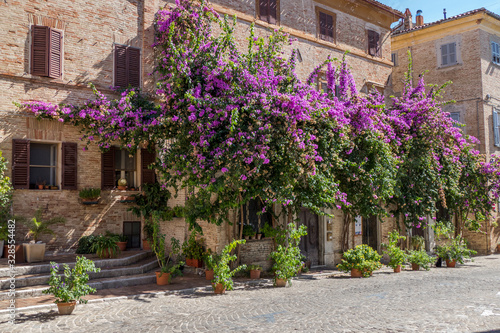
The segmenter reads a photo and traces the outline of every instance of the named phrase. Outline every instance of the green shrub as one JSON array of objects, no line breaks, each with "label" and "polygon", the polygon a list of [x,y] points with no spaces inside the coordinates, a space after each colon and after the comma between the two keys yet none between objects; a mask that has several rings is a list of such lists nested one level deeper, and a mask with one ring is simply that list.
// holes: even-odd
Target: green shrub
[{"label": "green shrub", "polygon": [[274,261],[273,269],[275,276],[275,284],[277,279],[285,279],[291,286],[291,278],[296,275],[299,270],[303,266],[302,257],[299,247],[301,237],[307,235],[306,227],[302,225],[297,229],[294,223],[290,223],[286,228],[282,228],[278,230],[275,236],[276,245],[276,250],[271,253],[270,256]]},{"label": "green shrub", "polygon": [[112,236],[110,237],[103,235],[98,235],[94,240],[91,249],[93,251],[101,258],[103,258],[107,256],[114,257],[120,252],[119,248],[117,244],[117,238]]},{"label": "green shrub", "polygon": [[439,257],[444,259],[453,261],[454,260],[464,265],[464,259],[469,258],[473,255],[477,254],[477,252],[471,249],[468,249],[466,240],[459,235],[455,238],[452,238],[450,243],[446,245],[436,247],[436,251]]},{"label": "green shrub", "polygon": [[78,241],[77,249],[75,250],[76,254],[93,254],[96,252],[92,250],[93,243],[97,237],[93,235],[88,235],[90,236],[82,236]]},{"label": "green shrub", "polygon": [[243,231],[242,233],[243,237],[250,237],[255,235],[256,233],[251,225],[244,225],[243,227]]},{"label": "green shrub", "polygon": [[83,199],[97,199],[100,197],[101,193],[101,189],[99,188],[85,188],[79,191],[79,197]]},{"label": "green shrub", "polygon": [[247,268],[249,270],[262,270],[262,267],[259,265],[248,265]]},{"label": "green shrub", "polygon": [[398,244],[399,240],[404,240],[407,238],[401,235],[395,230],[389,233],[389,244],[383,244],[381,245],[387,249],[383,253],[388,255],[390,259],[388,266],[394,268],[394,269],[398,266],[405,264],[407,260],[407,255],[403,250],[399,248]]},{"label": "green shrub", "polygon": [[203,247],[201,243],[201,241],[196,240],[196,233],[197,232],[193,231],[190,236],[189,239],[182,244],[182,252],[185,257],[185,258],[194,259],[202,259],[203,257]]},{"label": "green shrub", "polygon": [[366,244],[362,244],[357,246],[353,249],[344,252],[342,262],[336,266],[338,269],[345,272],[349,272],[353,269],[357,269],[362,272],[363,276],[368,277],[375,270],[380,269],[382,265],[380,262],[381,256],[372,248]]},{"label": "green shrub", "polygon": [[418,265],[426,270],[430,270],[430,265],[434,263],[435,262],[435,258],[428,255],[425,251],[426,250],[410,250],[408,256],[408,260],[410,263]]},{"label": "green shrub", "polygon": [[232,279],[235,274],[240,271],[246,269],[246,265],[239,266],[232,270],[230,269],[229,264],[232,261],[236,260],[237,256],[235,254],[231,255],[231,252],[235,249],[238,244],[245,244],[246,240],[233,240],[230,244],[226,245],[220,255],[210,255],[206,256],[208,266],[213,268],[214,272],[214,278],[212,281],[213,285],[222,284],[226,290],[233,290],[233,281]]}]

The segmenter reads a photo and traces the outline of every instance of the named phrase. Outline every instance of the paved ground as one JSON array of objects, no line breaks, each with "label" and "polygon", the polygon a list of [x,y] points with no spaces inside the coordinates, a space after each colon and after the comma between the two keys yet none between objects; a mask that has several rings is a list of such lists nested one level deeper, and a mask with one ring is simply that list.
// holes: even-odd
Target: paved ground
[{"label": "paved ground", "polygon": [[341,332],[496,332],[500,332],[500,254],[486,257],[478,257],[475,262],[456,268],[435,268],[430,271],[407,271],[397,274],[384,270],[367,279],[349,279],[346,275],[320,279],[294,281],[292,287],[283,289],[267,287],[250,288],[234,291],[222,296],[215,296],[208,292],[200,292],[188,295],[179,295],[78,305],[72,316],[59,316],[50,310],[41,310],[19,314],[15,325],[8,324],[7,314],[0,315],[0,332],[7,332],[187,332],[322,332],[326,331]]}]

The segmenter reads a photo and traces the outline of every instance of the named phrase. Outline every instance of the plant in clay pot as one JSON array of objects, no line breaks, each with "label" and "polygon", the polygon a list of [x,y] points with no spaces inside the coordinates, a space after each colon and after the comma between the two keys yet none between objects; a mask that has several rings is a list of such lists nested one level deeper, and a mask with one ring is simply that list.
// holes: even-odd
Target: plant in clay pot
[{"label": "plant in clay pot", "polygon": [[259,265],[248,265],[247,269],[249,270],[250,274],[250,278],[253,279],[259,279],[262,269],[263,268]]},{"label": "plant in clay pot", "polygon": [[247,240],[248,240],[252,237],[255,236],[255,232],[252,226],[250,225],[244,225],[243,228],[242,236]]},{"label": "plant in clay pot", "polygon": [[119,178],[117,185],[118,183],[118,190],[121,190],[122,191],[127,189],[127,180],[125,178],[121,178],[120,180]]},{"label": "plant in clay pot", "polygon": [[408,258],[407,256],[408,262],[412,263],[412,270],[419,270],[420,267],[424,268],[425,270],[429,270],[431,265],[435,262],[435,258],[430,256],[423,249],[421,250],[412,250],[408,252]]},{"label": "plant in clay pot", "polygon": [[390,259],[389,263],[386,265],[394,269],[395,274],[401,272],[401,266],[407,262],[407,256],[405,252],[398,245],[399,240],[405,240],[406,236],[399,235],[399,233],[395,230],[389,233],[389,244],[382,244],[382,246],[386,248],[384,254],[388,255]]},{"label": "plant in clay pot", "polygon": [[459,262],[460,264],[464,264],[464,258],[471,258],[471,256],[477,254],[477,252],[471,249],[468,249],[466,240],[459,235],[455,238],[452,238],[449,244],[444,245],[436,247],[436,252],[440,258],[445,259],[448,267],[455,267],[456,262]]},{"label": "plant in clay pot", "polygon": [[94,240],[92,245],[91,250],[95,253],[101,258],[113,258],[117,256],[120,250],[117,244],[118,240],[117,236],[112,236],[98,235]]},{"label": "plant in clay pot", "polygon": [[93,204],[97,204],[99,200],[101,193],[101,189],[99,188],[85,188],[79,191],[79,196],[81,199],[83,204],[87,204],[88,205]]},{"label": "plant in clay pot", "polygon": [[351,277],[367,277],[371,276],[373,271],[381,268],[382,264],[380,262],[381,256],[372,248],[366,244],[362,244],[357,246],[353,249],[344,252],[342,262],[336,266],[341,271],[347,272],[351,271]]},{"label": "plant in clay pot", "polygon": [[196,240],[196,233],[193,229],[193,231],[190,235],[189,239],[183,243],[182,248],[182,252],[186,260],[186,264],[189,266],[201,268],[202,267],[203,249],[202,240]]}]

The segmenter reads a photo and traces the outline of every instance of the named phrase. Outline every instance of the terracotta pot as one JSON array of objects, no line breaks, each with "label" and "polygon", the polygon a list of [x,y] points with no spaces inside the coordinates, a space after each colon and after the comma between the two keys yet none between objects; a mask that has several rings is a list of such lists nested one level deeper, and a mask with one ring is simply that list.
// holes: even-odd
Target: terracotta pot
[{"label": "terracotta pot", "polygon": [[286,287],[287,280],[283,279],[277,279],[276,277],[275,282],[275,286],[278,287]]},{"label": "terracotta pot", "polygon": [[202,266],[202,260],[198,259],[188,258],[186,258],[186,265],[189,266],[199,268],[203,267]]},{"label": "terracotta pot", "polygon": [[156,279],[157,285],[168,285],[170,282],[170,273],[163,273],[163,275],[160,271],[156,271]]},{"label": "terracotta pot", "polygon": [[256,235],[257,240],[260,240],[262,238],[262,234],[260,233]]},{"label": "terracotta pot", "polygon": [[226,290],[227,289],[223,286],[224,285],[219,283],[215,285],[214,292],[216,294],[224,294]]},{"label": "terracotta pot", "polygon": [[205,276],[206,280],[213,280],[214,276],[214,271],[212,270],[205,270]]},{"label": "terracotta pot", "polygon": [[456,265],[456,260],[448,260],[447,258],[446,263],[447,267],[454,268]]},{"label": "terracotta pot", "polygon": [[126,251],[127,242],[117,242],[117,246],[119,247],[120,251]]},{"label": "terracotta pot", "polygon": [[261,270],[250,270],[250,278],[253,279],[260,279]]},{"label": "terracotta pot", "polygon": [[38,189],[41,190],[45,189],[44,188],[44,185],[38,185]]},{"label": "terracotta pot", "polygon": [[121,185],[117,186],[118,190],[121,190],[122,191],[127,189],[127,186],[122,186]]},{"label": "terracotta pot", "polygon": [[497,252],[500,252],[500,244],[497,244]]},{"label": "terracotta pot", "polygon": [[151,249],[151,247],[149,241],[145,239],[141,240],[143,241],[143,250],[148,251],[152,250]]},{"label": "terracotta pot", "polygon": [[401,271],[401,265],[397,265],[393,270],[394,270],[394,273],[400,273]]},{"label": "terracotta pot", "polygon": [[418,264],[412,263],[412,269],[413,271],[417,271],[421,268],[420,267]]},{"label": "terracotta pot", "polygon": [[70,301],[72,302],[64,303],[57,303],[58,310],[60,315],[70,315],[73,311],[74,310],[76,305],[76,301]]},{"label": "terracotta pot", "polygon": [[351,269],[351,277],[354,278],[359,278],[363,277],[362,272],[360,270],[356,269],[352,268],[354,269]]}]

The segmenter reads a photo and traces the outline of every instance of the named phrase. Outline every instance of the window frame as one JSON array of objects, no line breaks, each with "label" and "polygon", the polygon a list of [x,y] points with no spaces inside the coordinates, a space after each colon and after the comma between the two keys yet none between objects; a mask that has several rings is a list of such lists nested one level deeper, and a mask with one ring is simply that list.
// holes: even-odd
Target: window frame
[{"label": "window frame", "polygon": [[[316,38],[323,41],[331,43],[336,44],[336,28],[337,24],[336,19],[336,14],[323,8],[319,7],[315,7],[316,15]],[[323,35],[321,33],[321,22],[320,17],[321,13],[332,17],[332,35],[331,40],[327,39],[331,36]]]},{"label": "window frame", "polygon": [[125,149],[117,149],[117,147],[116,146],[114,152],[115,156],[114,157],[116,162],[116,152],[120,152],[121,158],[121,167],[118,167],[115,162],[115,166],[114,164],[115,178],[116,178],[117,171],[118,172],[120,172],[120,178],[115,179],[115,184],[119,179],[124,178],[125,178],[126,172],[133,172],[133,184],[126,184],[130,187],[137,187],[139,182],[138,175],[138,164],[137,151],[133,156],[133,161],[134,169],[132,170],[127,169],[125,163],[126,165],[126,160],[127,154],[130,155],[130,153]]},{"label": "window frame", "polygon": [[[376,31],[372,29],[368,29],[366,30],[367,50],[367,54],[373,57],[377,57],[382,58],[382,53],[381,36],[380,32]],[[377,38],[376,45],[376,49],[375,54],[371,54],[370,39],[370,35],[372,32]]]},{"label": "window frame", "polygon": [[[32,168],[46,168],[53,169],[53,176],[54,178],[53,183],[45,184],[51,186],[61,186],[61,180],[59,174],[61,169],[61,165],[58,165],[60,160],[60,155],[58,152],[59,149],[62,149],[61,145],[53,142],[37,141],[30,140],[30,150],[29,152],[30,156],[30,160],[28,165],[29,169],[29,189],[36,189],[37,181],[36,179],[34,183],[36,187],[32,188],[31,171]],[[55,157],[51,158],[49,163],[54,163],[54,165],[38,165],[32,164],[33,145],[43,145],[50,146],[50,154],[54,153]]]},{"label": "window frame", "polygon": [[492,62],[495,64],[500,65],[500,44],[496,42],[492,41],[491,44],[491,50]]},{"label": "window frame", "polygon": [[393,66],[396,67],[398,66],[398,53],[396,52],[391,52],[391,61],[393,62]]},{"label": "window frame", "polygon": [[[453,125],[454,127],[461,128],[460,124],[464,124],[461,121],[461,116],[460,112],[449,112],[449,116],[452,120],[456,121]],[[456,117],[457,116],[459,117]]]},{"label": "window frame", "polygon": [[500,121],[499,117],[500,109],[493,108],[493,126],[494,140],[494,144],[496,147],[500,147]]}]

